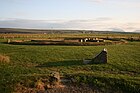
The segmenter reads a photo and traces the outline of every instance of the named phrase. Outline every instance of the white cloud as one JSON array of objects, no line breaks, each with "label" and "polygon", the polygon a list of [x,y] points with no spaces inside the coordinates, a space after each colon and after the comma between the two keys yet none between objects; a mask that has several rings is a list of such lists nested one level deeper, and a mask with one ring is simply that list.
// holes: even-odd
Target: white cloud
[{"label": "white cloud", "polygon": [[125,23],[120,23],[116,22],[111,18],[104,17],[100,17],[100,18],[91,19],[83,20],[35,20],[19,19],[9,19],[11,20],[7,19],[8,20],[4,19],[0,20],[0,27],[3,28],[8,28],[6,27],[10,28],[14,27],[15,29],[15,27],[20,28],[31,28],[48,29],[52,29],[50,28],[59,29],[73,29],[90,30],[98,30],[107,31],[105,30],[113,31],[111,30],[117,31],[117,30],[121,31],[125,30],[123,31],[131,31],[140,30],[140,24],[138,21],[137,23],[135,22],[131,23],[133,22]]},{"label": "white cloud", "polygon": [[88,0],[86,1],[97,2],[102,2],[104,0]]},{"label": "white cloud", "polygon": [[102,0],[80,0],[82,1],[91,3],[95,4],[96,3],[102,3],[104,1]]}]

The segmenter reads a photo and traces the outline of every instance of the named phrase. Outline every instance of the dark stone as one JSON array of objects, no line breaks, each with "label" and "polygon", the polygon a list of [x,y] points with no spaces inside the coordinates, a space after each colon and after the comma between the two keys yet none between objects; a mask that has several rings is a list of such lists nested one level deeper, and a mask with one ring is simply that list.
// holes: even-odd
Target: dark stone
[{"label": "dark stone", "polygon": [[103,49],[100,54],[99,54],[95,57],[94,57],[90,63],[100,63],[98,64],[103,63],[107,63],[107,49]]}]

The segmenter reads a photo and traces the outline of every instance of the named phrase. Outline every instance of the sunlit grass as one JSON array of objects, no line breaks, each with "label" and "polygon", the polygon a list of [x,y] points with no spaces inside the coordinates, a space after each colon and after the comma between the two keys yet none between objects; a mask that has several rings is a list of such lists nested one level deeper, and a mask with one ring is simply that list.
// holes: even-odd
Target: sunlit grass
[{"label": "sunlit grass", "polygon": [[[10,86],[16,84],[21,78],[21,76],[25,75],[32,75],[39,74],[46,75],[51,71],[56,71],[60,72],[61,75],[66,76],[70,76],[76,79],[78,83],[79,82],[82,82],[87,83],[91,82],[97,87],[99,87],[103,89],[103,87],[107,86],[107,88],[112,87],[113,87],[120,90],[125,92],[127,89],[124,88],[129,88],[130,90],[126,92],[139,92],[140,90],[140,46],[140,42],[131,42],[125,45],[119,45],[97,46],[49,46],[41,45],[43,46],[35,45],[12,45],[8,44],[0,43],[0,54],[4,54],[10,57],[10,63],[8,64],[0,64],[0,91],[2,91],[6,93],[11,91],[14,87]],[[82,58],[90,59],[100,52],[105,47],[108,51],[108,63],[106,64],[101,64],[83,65],[82,60],[84,59]],[[1,43],[2,42],[6,40],[1,39]],[[91,79],[91,81],[88,80]]]}]

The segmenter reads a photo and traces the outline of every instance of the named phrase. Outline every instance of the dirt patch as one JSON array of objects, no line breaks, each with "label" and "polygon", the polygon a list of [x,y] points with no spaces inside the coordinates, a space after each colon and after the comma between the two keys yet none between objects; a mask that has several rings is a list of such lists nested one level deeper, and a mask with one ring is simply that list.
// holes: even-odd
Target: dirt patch
[{"label": "dirt patch", "polygon": [[16,86],[16,90],[14,91],[17,91],[13,93],[104,93],[98,90],[99,89],[94,89],[90,87],[85,85],[80,85],[68,84],[66,85],[64,86],[66,87],[57,87],[49,89],[44,90],[46,89],[41,90],[36,88],[28,88],[24,86],[20,85]]},{"label": "dirt patch", "polygon": [[10,61],[10,57],[9,56],[1,55],[0,53],[0,63],[9,63]]},{"label": "dirt patch", "polygon": [[51,72],[49,75],[45,76],[27,76],[25,77],[15,86],[14,93],[103,93],[97,89],[94,88],[88,85],[84,84],[79,84],[75,83],[70,79],[64,77],[60,77],[60,74],[57,72]]}]

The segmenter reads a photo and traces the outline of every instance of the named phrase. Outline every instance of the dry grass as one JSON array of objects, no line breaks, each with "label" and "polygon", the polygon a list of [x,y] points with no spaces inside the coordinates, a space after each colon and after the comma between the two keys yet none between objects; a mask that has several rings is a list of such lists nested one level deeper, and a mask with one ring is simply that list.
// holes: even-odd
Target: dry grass
[{"label": "dry grass", "polygon": [[9,56],[1,55],[0,53],[0,62],[3,63],[9,63],[10,61],[10,60]]}]

